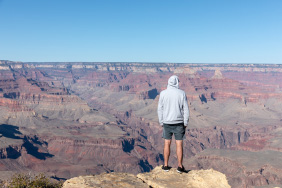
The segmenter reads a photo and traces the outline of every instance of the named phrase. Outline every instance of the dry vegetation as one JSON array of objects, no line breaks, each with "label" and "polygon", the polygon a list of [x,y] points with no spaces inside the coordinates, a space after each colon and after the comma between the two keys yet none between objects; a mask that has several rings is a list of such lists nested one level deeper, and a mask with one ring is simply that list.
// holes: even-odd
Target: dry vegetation
[{"label": "dry vegetation", "polygon": [[6,181],[1,181],[0,179],[0,187],[3,188],[61,188],[63,184],[63,182],[62,181],[58,182],[55,182],[46,177],[44,174],[41,174],[34,176],[29,175],[25,174],[15,174],[10,180]]}]

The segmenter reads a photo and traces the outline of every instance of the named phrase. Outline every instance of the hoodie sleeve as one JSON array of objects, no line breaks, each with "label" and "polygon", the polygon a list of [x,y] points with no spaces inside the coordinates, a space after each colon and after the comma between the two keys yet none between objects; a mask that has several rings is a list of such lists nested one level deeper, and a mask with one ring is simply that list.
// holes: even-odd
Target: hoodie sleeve
[{"label": "hoodie sleeve", "polygon": [[158,105],[158,117],[160,125],[164,126],[163,125],[163,102],[162,91],[160,94]]},{"label": "hoodie sleeve", "polygon": [[183,106],[184,114],[184,126],[188,126],[189,116],[189,110],[187,98],[185,93],[184,95],[184,102]]}]

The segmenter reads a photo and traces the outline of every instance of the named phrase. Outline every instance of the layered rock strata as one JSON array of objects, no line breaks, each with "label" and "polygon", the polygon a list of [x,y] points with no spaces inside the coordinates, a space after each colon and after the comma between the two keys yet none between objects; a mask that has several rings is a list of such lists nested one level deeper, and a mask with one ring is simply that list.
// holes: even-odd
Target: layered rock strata
[{"label": "layered rock strata", "polygon": [[[275,159],[268,160],[272,151],[279,157],[282,150],[281,122],[282,78],[281,65],[194,64],[132,63],[28,63],[5,61],[0,61],[0,176],[9,171],[44,171],[49,173],[57,179],[89,174],[96,174],[113,171],[135,173],[146,172],[163,163],[162,148],[163,150],[162,129],[158,123],[156,111],[159,94],[166,87],[168,78],[173,74],[178,75],[181,81],[180,86],[187,94],[190,110],[190,119],[184,143],[184,164],[194,169],[207,169],[212,168],[226,174],[230,183],[234,187],[268,186],[281,183],[279,163]],[[176,156],[172,154],[170,164],[176,163]],[[171,152],[175,154],[175,146],[173,142]],[[244,159],[236,160],[243,155]]]}]

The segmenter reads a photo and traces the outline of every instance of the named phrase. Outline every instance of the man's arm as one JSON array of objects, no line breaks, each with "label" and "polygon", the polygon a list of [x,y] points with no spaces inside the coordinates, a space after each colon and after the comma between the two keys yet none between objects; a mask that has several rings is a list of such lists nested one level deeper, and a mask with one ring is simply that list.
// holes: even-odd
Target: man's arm
[{"label": "man's arm", "polygon": [[184,116],[184,125],[185,127],[188,126],[189,116],[189,110],[187,98],[185,93],[184,95],[184,102],[183,106]]},{"label": "man's arm", "polygon": [[163,98],[161,93],[160,95],[158,105],[158,117],[160,125],[163,126]]}]

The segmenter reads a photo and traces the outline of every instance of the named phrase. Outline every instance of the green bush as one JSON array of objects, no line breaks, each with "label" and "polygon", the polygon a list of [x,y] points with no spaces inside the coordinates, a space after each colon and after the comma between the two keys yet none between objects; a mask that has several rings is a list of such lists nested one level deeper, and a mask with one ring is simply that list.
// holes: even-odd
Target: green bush
[{"label": "green bush", "polygon": [[24,174],[15,174],[11,179],[11,180],[6,183],[7,184],[2,183],[1,187],[8,188],[61,188],[63,184],[63,182],[62,181],[58,182],[53,182],[43,174],[40,174],[36,176],[32,176]]}]

